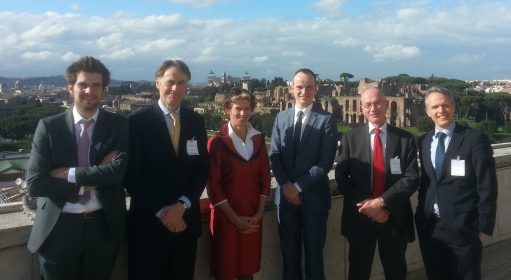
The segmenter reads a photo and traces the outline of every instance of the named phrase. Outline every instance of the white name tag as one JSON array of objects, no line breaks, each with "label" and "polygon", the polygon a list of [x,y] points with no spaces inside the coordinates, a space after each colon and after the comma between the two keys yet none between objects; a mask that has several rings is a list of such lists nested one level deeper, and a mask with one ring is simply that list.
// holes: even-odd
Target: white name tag
[{"label": "white name tag", "polygon": [[186,150],[188,155],[199,155],[198,145],[197,144],[197,140],[191,139],[193,140],[187,140]]},{"label": "white name tag", "polygon": [[390,159],[390,162],[391,174],[402,174],[402,172],[400,164],[400,159],[396,157],[397,158],[394,158]]},{"label": "white name tag", "polygon": [[451,176],[465,176],[465,160],[460,160],[458,156],[458,159],[452,159],[451,162]]}]

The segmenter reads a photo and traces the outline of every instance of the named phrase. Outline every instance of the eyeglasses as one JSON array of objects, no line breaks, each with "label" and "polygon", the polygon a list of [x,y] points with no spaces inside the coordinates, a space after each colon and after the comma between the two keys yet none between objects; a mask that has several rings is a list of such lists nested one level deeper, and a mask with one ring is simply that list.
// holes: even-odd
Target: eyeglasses
[{"label": "eyeglasses", "polygon": [[374,107],[376,109],[380,109],[384,108],[386,104],[384,103],[364,103],[366,104],[361,104],[361,106],[362,108],[367,110],[371,108],[372,107]]}]

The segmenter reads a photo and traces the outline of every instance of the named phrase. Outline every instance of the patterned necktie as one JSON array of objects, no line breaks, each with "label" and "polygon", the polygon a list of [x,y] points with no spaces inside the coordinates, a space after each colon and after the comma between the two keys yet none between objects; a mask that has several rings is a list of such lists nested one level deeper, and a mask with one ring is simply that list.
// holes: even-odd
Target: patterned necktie
[{"label": "patterned necktie", "polygon": [[301,136],[302,125],[302,121],[304,113],[301,111],[299,111],[297,115],[297,122],[296,122],[294,127],[293,144],[293,155],[295,162],[296,160],[297,154],[298,152],[298,148],[300,144]]},{"label": "patterned necktie", "polygon": [[439,180],[445,156],[445,145],[444,140],[446,136],[446,134],[442,132],[438,132],[437,135],[438,142],[436,150],[435,159],[435,174],[438,182],[438,180]]},{"label": "patterned necktie", "polygon": [[375,127],[374,132],[373,152],[372,181],[372,189],[373,197],[380,197],[384,190],[384,163],[382,142],[380,138],[380,134],[381,130]]},{"label": "patterned necktie", "polygon": [[180,120],[178,115],[175,111],[171,111],[169,114],[171,118],[173,121],[173,125],[170,131],[171,140],[176,154],[177,156],[179,149],[180,127]]},{"label": "patterned necktie", "polygon": [[[81,120],[80,125],[81,130],[80,135],[78,142],[78,163],[79,167],[85,167],[90,166],[89,160],[90,138],[88,132],[89,127],[92,125],[93,121],[92,119],[88,120]],[[86,204],[90,199],[90,191],[85,191],[81,196],[80,194],[78,203],[82,204]]]}]

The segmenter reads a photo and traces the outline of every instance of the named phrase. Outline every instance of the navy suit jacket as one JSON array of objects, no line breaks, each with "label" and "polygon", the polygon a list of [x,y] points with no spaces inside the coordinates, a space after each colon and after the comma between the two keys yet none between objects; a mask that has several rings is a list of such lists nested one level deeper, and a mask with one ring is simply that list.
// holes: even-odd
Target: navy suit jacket
[{"label": "navy suit jacket", "polygon": [[[351,239],[358,239],[363,240],[368,238],[374,221],[364,215],[359,213],[356,204],[364,200],[372,198],[371,181],[371,173],[372,167],[370,138],[368,124],[355,128],[343,136],[341,152],[336,169],[336,179],[339,189],[344,196],[344,203],[341,224],[342,234]],[[384,192],[381,196],[384,200],[387,208],[391,213],[388,223],[393,223],[401,229],[408,242],[414,241],[415,235],[413,223],[413,215],[409,197],[418,189],[419,179],[417,156],[417,148],[413,136],[404,130],[387,125],[387,133],[385,153],[385,177]],[[399,158],[401,174],[392,174],[390,166],[390,159]]]},{"label": "navy suit jacket", "polygon": [[[175,203],[183,195],[189,199],[192,205],[185,213],[183,218],[187,224],[187,228],[183,234],[199,237],[201,233],[200,204],[199,200],[207,183],[209,162],[206,146],[207,140],[204,117],[182,105],[179,114],[181,126],[179,145],[179,152],[176,156],[163,114],[158,104],[142,108],[129,115],[131,146],[131,155],[126,178],[127,190],[131,197],[129,217],[129,230],[134,233],[141,232],[157,232],[165,235],[169,232],[156,216],[156,213],[166,206]],[[187,140],[196,140],[198,149],[199,155],[188,155],[187,150]]]},{"label": "navy suit jacket", "polygon": [[[79,191],[81,186],[96,186],[98,198],[102,205],[108,224],[109,231],[114,240],[124,240],[126,233],[126,205],[125,194],[122,184],[127,165],[129,144],[129,130],[127,118],[100,109],[97,121],[95,125],[90,148],[90,167],[78,167],[77,147],[72,110],[40,120],[34,135],[31,154],[28,165],[27,184],[29,193],[33,197],[38,197],[36,218],[28,244],[29,251],[34,252],[38,250],[54,227],[66,202],[76,203],[79,198]],[[60,167],[75,167],[76,184],[51,177],[50,171]],[[118,155],[111,164],[100,164],[104,157],[112,151],[117,151]]]},{"label": "navy suit jacket", "polygon": [[[336,151],[337,133],[336,122],[332,115],[320,108],[313,105],[310,116],[305,124],[302,135],[295,166],[293,166],[294,158],[293,149],[294,116],[295,108],[291,108],[281,112],[277,116],[275,120],[271,137],[270,160],[272,170],[278,184],[281,185],[291,181],[298,183],[302,191],[300,194],[303,209],[315,211],[327,211],[331,205],[331,195],[329,184],[328,174],[332,167]],[[282,198],[280,202],[280,207],[286,207],[291,205],[286,199]]]},{"label": "navy suit jacket", "polygon": [[[496,175],[495,162],[493,156],[493,150],[486,135],[472,129],[456,124],[451,140],[447,148],[440,178],[435,178],[435,172],[431,160],[431,145],[434,129],[419,138],[421,173],[421,178],[418,201],[418,205],[415,217],[417,229],[419,233],[426,228],[427,222],[433,211],[433,206],[436,196],[441,217],[440,222],[448,239],[454,243],[463,244],[478,236],[479,231],[491,236],[495,225],[497,193],[498,189]],[[458,159],[465,161],[465,176],[451,176],[451,160]]]}]

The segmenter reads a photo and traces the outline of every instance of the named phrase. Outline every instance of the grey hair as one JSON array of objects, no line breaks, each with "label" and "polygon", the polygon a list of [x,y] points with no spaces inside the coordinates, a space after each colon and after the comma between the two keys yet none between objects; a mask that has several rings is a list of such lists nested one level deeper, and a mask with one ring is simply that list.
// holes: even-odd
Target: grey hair
[{"label": "grey hair", "polygon": [[425,106],[427,110],[428,102],[428,97],[433,93],[439,93],[447,97],[453,106],[456,106],[454,98],[451,92],[447,89],[443,87],[437,86],[431,86],[426,92],[424,98],[425,96]]}]

